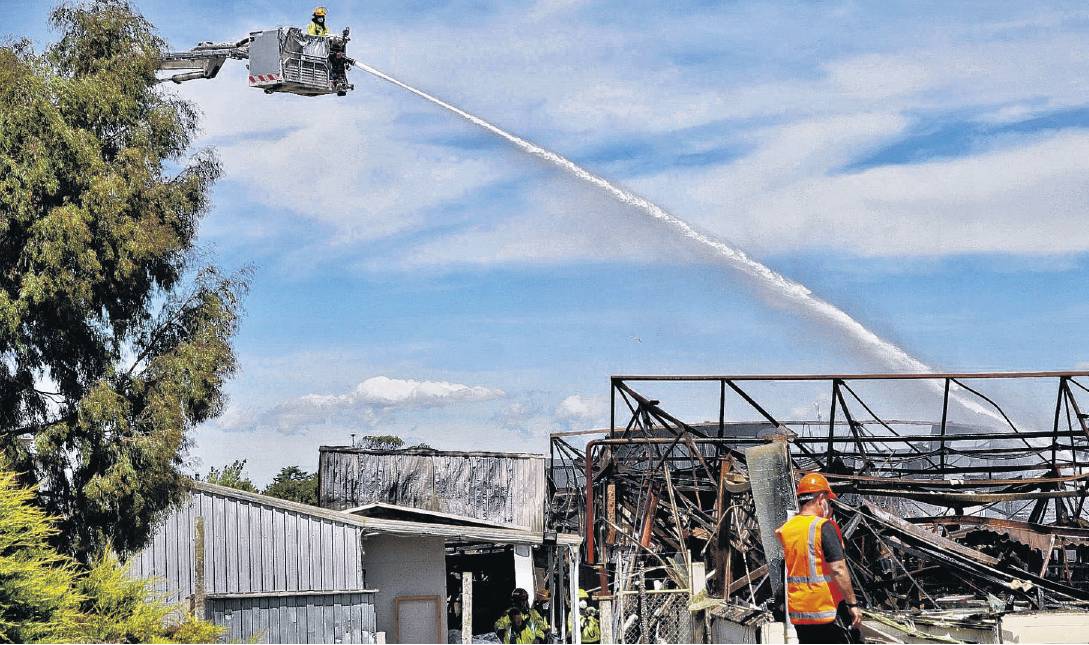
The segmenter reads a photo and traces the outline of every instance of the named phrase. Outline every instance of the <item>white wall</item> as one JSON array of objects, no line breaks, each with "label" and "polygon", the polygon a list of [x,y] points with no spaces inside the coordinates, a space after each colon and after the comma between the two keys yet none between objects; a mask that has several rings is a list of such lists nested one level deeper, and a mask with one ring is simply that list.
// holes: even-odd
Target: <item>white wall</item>
[{"label": "white wall", "polygon": [[1010,643],[1084,643],[1089,632],[1089,616],[1081,612],[1056,612],[1019,612],[1004,615],[1001,620],[1003,641]]},{"label": "white wall", "polygon": [[395,621],[395,598],[399,596],[435,595],[439,597],[441,629],[439,636],[441,642],[445,642],[446,628],[446,564],[443,538],[416,536],[407,537],[387,535],[366,537],[364,544],[366,585],[379,591],[374,598],[377,631],[386,631],[387,642],[396,644]]}]

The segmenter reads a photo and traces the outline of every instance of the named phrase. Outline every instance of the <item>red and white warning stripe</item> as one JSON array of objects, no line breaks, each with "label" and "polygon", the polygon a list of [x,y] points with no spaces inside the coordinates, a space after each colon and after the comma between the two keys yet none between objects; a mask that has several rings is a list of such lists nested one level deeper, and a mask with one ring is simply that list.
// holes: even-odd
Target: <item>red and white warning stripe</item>
[{"label": "red and white warning stripe", "polygon": [[249,85],[257,85],[274,82],[281,80],[281,76],[278,74],[260,74],[256,75],[248,75]]}]

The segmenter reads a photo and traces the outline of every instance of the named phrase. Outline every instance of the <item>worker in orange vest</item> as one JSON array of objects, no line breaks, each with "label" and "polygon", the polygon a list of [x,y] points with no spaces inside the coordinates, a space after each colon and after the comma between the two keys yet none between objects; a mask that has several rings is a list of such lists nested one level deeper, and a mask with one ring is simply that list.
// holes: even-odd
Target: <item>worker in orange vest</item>
[{"label": "worker in orange vest", "polygon": [[794,624],[800,643],[846,643],[861,642],[858,628],[862,620],[862,613],[856,599],[846,561],[842,538],[838,525],[831,519],[832,511],[830,502],[837,497],[824,476],[819,473],[808,473],[798,482],[797,490],[800,512],[783,524],[776,532],[784,547],[787,581],[787,607],[790,621]]}]

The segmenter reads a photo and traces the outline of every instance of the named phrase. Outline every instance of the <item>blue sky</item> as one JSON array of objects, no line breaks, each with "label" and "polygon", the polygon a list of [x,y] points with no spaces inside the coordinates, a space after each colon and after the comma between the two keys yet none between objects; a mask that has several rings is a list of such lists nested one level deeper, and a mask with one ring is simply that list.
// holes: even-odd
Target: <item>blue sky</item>
[{"label": "blue sky", "polygon": [[[951,369],[1064,369],[1089,362],[1089,227],[1085,226],[1089,176],[1089,13],[1081,3],[681,3],[556,1],[327,3],[332,27],[352,26],[351,55],[612,179],[800,282],[932,366]],[[246,457],[258,481],[291,462],[313,469],[319,443],[345,443],[350,433],[395,433],[439,447],[545,450],[548,432],[599,426],[605,419],[610,373],[866,371],[885,368],[840,335],[773,301],[732,271],[621,204],[413,96],[354,70],[355,91],[345,99],[268,96],[244,86],[244,65],[235,61],[216,78],[176,89],[204,111],[202,146],[216,146],[227,169],[199,238],[208,256],[226,267],[254,266],[253,285],[238,343],[243,370],[232,383],[228,413],[197,431],[194,468]],[[174,47],[239,37],[253,29],[307,20],[311,6],[298,2],[136,3]],[[44,2],[0,3],[0,33],[50,41]],[[674,404],[695,419],[715,414],[697,397]],[[798,415],[812,407],[801,394],[781,404]]]}]

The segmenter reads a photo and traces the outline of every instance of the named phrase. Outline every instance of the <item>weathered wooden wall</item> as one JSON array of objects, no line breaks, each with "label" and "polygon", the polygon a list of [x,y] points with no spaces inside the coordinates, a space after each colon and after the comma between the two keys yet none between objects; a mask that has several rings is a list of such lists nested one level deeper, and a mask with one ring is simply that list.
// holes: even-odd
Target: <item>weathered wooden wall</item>
[{"label": "weathered wooden wall", "polygon": [[543,530],[543,512],[546,489],[543,456],[496,453],[464,453],[429,451],[405,451],[387,452],[335,447],[321,447],[319,466],[320,481],[319,503],[324,507],[340,510],[377,502],[454,514],[535,531]]},{"label": "weathered wooden wall", "polygon": [[157,588],[171,601],[189,604],[230,629],[228,638],[261,642],[371,642],[375,623],[371,594],[366,591],[363,563],[363,528],[355,524],[322,516],[330,513],[266,498],[200,485],[189,498],[160,524],[149,547],[129,560],[131,576],[158,578]]}]

